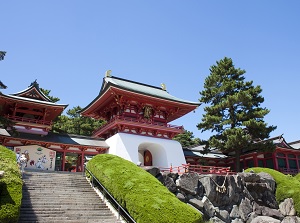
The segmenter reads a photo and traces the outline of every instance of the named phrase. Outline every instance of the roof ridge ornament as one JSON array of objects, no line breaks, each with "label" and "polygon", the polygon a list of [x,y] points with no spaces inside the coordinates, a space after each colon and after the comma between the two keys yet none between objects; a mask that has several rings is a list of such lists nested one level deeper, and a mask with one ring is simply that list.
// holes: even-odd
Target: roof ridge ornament
[{"label": "roof ridge ornament", "polygon": [[37,83],[37,79],[35,79],[35,81],[31,83],[29,87],[33,86],[39,88],[39,84]]},{"label": "roof ridge ornament", "polygon": [[162,83],[161,82],[161,86],[162,90],[166,91],[166,84]]},{"label": "roof ridge ornament", "polygon": [[111,77],[111,70],[107,70],[105,73],[105,77]]}]

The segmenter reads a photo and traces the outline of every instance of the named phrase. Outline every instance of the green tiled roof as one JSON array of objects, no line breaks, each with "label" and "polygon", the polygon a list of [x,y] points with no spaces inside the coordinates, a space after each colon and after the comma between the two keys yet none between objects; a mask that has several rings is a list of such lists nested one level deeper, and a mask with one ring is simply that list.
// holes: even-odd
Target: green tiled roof
[{"label": "green tiled roof", "polygon": [[115,77],[105,77],[104,79],[104,83],[102,87],[102,90],[106,89],[107,84],[108,85],[112,85],[122,89],[127,90],[138,93],[144,94],[150,96],[156,97],[173,101],[187,104],[196,105],[200,105],[200,103],[198,102],[194,102],[178,98],[170,94],[165,90],[161,88],[136,82],[123,79]]},{"label": "green tiled roof", "polygon": [[[44,142],[57,143],[73,145],[92,146],[105,148],[109,148],[108,144],[103,140],[105,139],[96,139],[91,137],[75,135],[70,134],[66,134],[54,133],[50,132],[46,135],[41,136],[41,135],[26,133],[21,133],[21,132],[15,137],[17,138],[31,140],[39,141]],[[5,135],[4,132],[0,131],[0,135]]]},{"label": "green tiled roof", "polygon": [[59,104],[51,102],[38,100],[30,98],[23,97],[12,95],[2,94],[2,95],[7,97],[10,98],[23,101],[33,102],[41,104],[56,106],[61,106],[66,107],[69,105],[65,104]]}]

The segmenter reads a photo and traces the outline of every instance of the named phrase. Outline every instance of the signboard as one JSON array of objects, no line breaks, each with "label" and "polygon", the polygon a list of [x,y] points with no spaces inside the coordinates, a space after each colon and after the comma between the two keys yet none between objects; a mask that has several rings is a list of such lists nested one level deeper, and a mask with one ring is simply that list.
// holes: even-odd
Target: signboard
[{"label": "signboard", "polygon": [[56,151],[51,150],[37,145],[31,145],[27,146],[16,146],[14,149],[15,152],[20,154],[24,153],[27,160],[26,164],[25,169],[31,169],[50,170],[54,170],[55,164]]}]

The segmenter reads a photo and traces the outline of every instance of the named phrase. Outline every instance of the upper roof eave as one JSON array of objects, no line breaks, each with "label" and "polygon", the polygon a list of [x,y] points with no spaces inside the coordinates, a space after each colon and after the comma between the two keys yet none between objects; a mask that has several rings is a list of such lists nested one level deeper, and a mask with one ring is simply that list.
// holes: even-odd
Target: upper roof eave
[{"label": "upper roof eave", "polygon": [[165,90],[162,90],[164,89],[158,87],[145,84],[128,80],[116,77],[105,77],[104,80],[105,81],[109,84],[116,87],[121,89],[128,90],[145,95],[156,97],[185,104],[195,105],[196,106],[200,106],[201,102],[194,102],[178,98],[170,94]]},{"label": "upper roof eave", "polygon": [[36,81],[35,81],[31,83],[31,85],[27,88],[19,92],[12,94],[10,95],[19,96],[23,94],[32,90],[33,89],[35,89],[40,95],[44,100],[45,101],[51,102],[51,100],[40,90],[39,85]]},{"label": "upper roof eave", "polygon": [[[166,91],[154,86],[144,84],[137,82],[132,81],[116,77],[104,77],[103,80],[100,92],[96,98],[84,108],[80,112],[83,113],[89,109],[98,99],[102,97],[105,92],[111,87],[114,87],[122,90],[131,91],[138,94],[154,97],[174,102],[193,106],[197,107],[201,105],[201,103],[199,102],[194,102],[181,99],[178,98],[171,95]],[[142,87],[139,89],[135,89],[132,87],[127,87],[125,86],[127,85],[115,83],[117,82],[112,80],[114,79],[122,82],[126,82],[129,83],[133,85],[136,85]],[[147,92],[146,91],[142,91],[143,88],[150,89],[154,89],[154,93],[155,91],[157,93],[151,94],[151,90]],[[161,92],[161,95],[157,94]]]},{"label": "upper roof eave", "polygon": [[69,105],[67,104],[58,104],[51,102],[38,100],[24,97],[17,96],[13,95],[9,95],[5,94],[2,93],[1,95],[12,99],[25,101],[41,104],[54,106],[63,107],[65,108]]}]

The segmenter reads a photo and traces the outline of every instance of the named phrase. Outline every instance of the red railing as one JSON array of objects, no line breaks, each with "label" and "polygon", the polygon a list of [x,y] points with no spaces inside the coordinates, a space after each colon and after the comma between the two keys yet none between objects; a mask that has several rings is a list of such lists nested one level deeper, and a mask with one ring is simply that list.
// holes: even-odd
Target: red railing
[{"label": "red railing", "polygon": [[31,123],[45,125],[49,126],[52,125],[52,121],[40,120],[28,118],[16,116],[8,115],[5,117],[9,119],[9,120],[22,122]]},{"label": "red railing", "polygon": [[279,170],[281,173],[295,175],[299,173],[300,171],[300,170],[296,169],[288,168],[279,168]]},{"label": "red railing", "polygon": [[224,167],[208,166],[196,165],[186,164],[182,164],[182,166],[173,167],[165,168],[161,167],[160,170],[163,172],[172,172],[180,174],[191,172],[195,172],[199,174],[213,174],[224,175],[231,174],[235,174],[237,173],[232,171],[231,172],[230,167]]},{"label": "red railing", "polygon": [[93,134],[94,134],[100,130],[104,129],[107,126],[116,121],[127,121],[136,123],[147,124],[169,128],[181,130],[183,129],[183,126],[178,126],[164,123],[152,121],[153,120],[147,120],[134,118],[128,117],[119,116],[115,116],[105,124],[98,128],[99,129],[94,130]]}]

